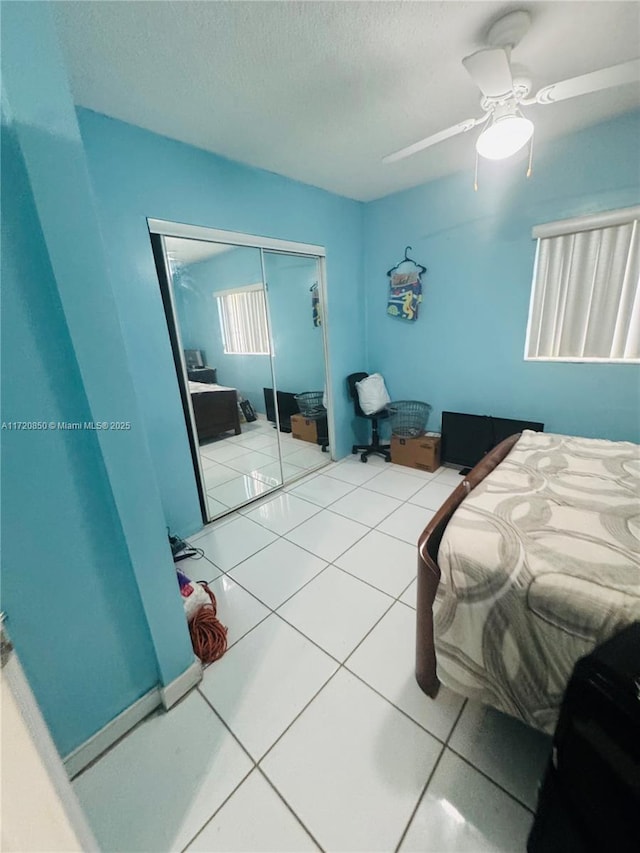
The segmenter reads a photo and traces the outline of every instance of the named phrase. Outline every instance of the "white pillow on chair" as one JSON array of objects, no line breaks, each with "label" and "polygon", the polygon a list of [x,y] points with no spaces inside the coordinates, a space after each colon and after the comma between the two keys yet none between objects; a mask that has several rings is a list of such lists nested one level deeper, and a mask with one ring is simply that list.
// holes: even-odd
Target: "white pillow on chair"
[{"label": "white pillow on chair", "polygon": [[372,415],[382,410],[391,400],[385,385],[383,377],[379,373],[375,373],[355,383],[360,407],[366,415]]}]

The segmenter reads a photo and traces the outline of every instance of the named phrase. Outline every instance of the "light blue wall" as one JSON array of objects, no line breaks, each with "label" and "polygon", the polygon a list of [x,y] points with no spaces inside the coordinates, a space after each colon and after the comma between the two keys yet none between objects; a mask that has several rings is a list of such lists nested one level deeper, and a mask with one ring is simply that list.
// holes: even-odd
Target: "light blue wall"
[{"label": "light blue wall", "polygon": [[275,353],[275,367],[278,390],[293,393],[308,391],[322,391],[325,383],[324,357],[322,328],[313,326],[311,286],[318,281],[319,273],[317,262],[313,259],[284,255],[265,253],[265,271],[268,284],[268,294]]},{"label": "light blue wall", "polygon": [[[438,429],[442,409],[544,421],[546,431],[638,441],[640,437],[640,366],[524,362],[523,357],[535,244],[531,237],[532,225],[639,203],[640,199],[639,159],[640,115],[637,111],[537,147],[532,178],[525,179],[526,162],[491,164],[481,161],[479,192],[473,193],[471,170],[372,202],[365,207],[365,263],[367,290],[368,369],[383,372],[393,399],[422,399],[434,405],[430,426]],[[385,315],[387,270],[401,259],[406,245],[414,247],[411,255],[428,268],[420,317],[414,325]]]},{"label": "light blue wall", "polygon": [[2,601],[12,638],[61,754],[78,746],[153,686],[173,680],[193,662],[193,654],[166,535],[158,493],[141,426],[106,268],[77,121],[47,3],[13,3],[2,7],[2,421],[28,422],[130,421],[131,430],[71,431],[44,429],[2,432]]},{"label": "light blue wall", "polygon": [[[157,683],[158,675],[151,640],[95,433],[45,430],[28,431],[2,431],[2,607],[8,614],[12,638],[60,752],[66,754]],[[15,135],[3,120],[2,131],[2,421],[88,421],[92,420]]]},{"label": "light blue wall", "polygon": [[185,536],[202,526],[179,397],[145,218],[151,217],[326,246],[327,257],[330,360],[338,441],[335,450],[339,457],[349,452],[352,441],[352,410],[346,394],[345,374],[360,369],[365,357],[361,204],[267,172],[242,165],[81,108],[78,112],[106,244],[112,250],[109,256],[132,374],[140,401],[167,522]]}]

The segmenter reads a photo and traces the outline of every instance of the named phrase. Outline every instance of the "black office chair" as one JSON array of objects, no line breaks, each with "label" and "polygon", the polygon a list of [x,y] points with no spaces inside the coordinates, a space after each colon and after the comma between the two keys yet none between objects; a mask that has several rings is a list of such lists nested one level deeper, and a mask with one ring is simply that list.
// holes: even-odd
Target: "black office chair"
[{"label": "black office chair", "polygon": [[360,458],[362,462],[367,463],[369,454],[376,454],[382,456],[386,462],[391,462],[390,449],[390,445],[380,445],[378,421],[388,417],[388,413],[386,409],[380,411],[370,415],[365,414],[360,407],[356,383],[370,375],[364,372],[350,374],[347,378],[348,389],[350,398],[354,404],[354,409],[356,416],[370,420],[372,425],[372,431],[371,444],[367,445],[353,445],[352,452],[354,455],[360,452]]}]

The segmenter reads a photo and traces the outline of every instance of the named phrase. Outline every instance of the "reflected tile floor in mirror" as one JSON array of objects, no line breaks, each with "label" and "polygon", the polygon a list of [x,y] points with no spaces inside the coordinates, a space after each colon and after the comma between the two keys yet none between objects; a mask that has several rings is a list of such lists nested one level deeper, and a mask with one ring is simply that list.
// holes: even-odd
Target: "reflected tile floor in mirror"
[{"label": "reflected tile floor in mirror", "polygon": [[[259,414],[255,422],[241,424],[242,433],[236,436],[231,432],[200,445],[200,454],[210,517],[215,518],[282,485],[283,474],[285,484],[328,463],[331,457],[328,452],[323,453],[319,445],[293,438],[290,433],[279,432],[280,442],[278,446],[278,434],[272,423],[266,420],[265,416]],[[279,461],[279,451],[282,455],[282,475]]]},{"label": "reflected tile floor in mirror", "polygon": [[[450,468],[429,474],[372,459],[366,465],[349,456],[209,525],[189,540],[205,554],[185,567],[190,575],[208,580],[216,596],[220,620],[229,627],[229,647],[224,657],[206,669],[202,683],[168,713],[158,712],[143,722],[75,780],[74,787],[103,851],[390,851],[504,851],[524,853],[539,782],[550,754],[550,739],[520,723],[441,688],[436,701],[423,696],[414,679],[416,539],[441,500],[459,479]],[[256,428],[252,436],[261,441],[270,433]],[[254,444],[246,452],[265,452]]]}]

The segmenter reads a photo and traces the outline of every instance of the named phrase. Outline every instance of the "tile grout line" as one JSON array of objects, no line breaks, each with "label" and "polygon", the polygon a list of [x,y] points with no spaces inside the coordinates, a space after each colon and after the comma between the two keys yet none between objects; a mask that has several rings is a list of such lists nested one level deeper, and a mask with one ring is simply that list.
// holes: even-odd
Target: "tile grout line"
[{"label": "tile grout line", "polygon": [[[260,765],[261,762],[277,741],[275,741],[257,762],[250,754],[242,742],[222,717],[198,686],[197,691],[215,715],[248,757],[253,766],[215,811],[211,815],[183,849],[182,853],[189,847],[227,803],[230,799],[247,780],[251,773],[258,772],[275,793],[302,828],[320,851],[324,853],[324,849],[290,804],[277,788]],[[285,734],[288,729],[324,688],[338,671],[340,666],[329,677],[282,733],[277,740]]]},{"label": "tile grout line", "polygon": [[394,853],[398,853],[418,810],[421,803],[443,756],[447,747],[443,744],[432,769],[427,778],[427,780],[419,795],[416,803],[412,811],[408,821],[394,849]]},{"label": "tile grout line", "polygon": [[[230,645],[227,650],[232,648],[272,615],[276,615],[284,622],[300,634],[325,654],[332,658],[336,663],[341,664],[340,660],[307,635],[298,627],[285,618],[279,611],[280,609],[303,589],[315,580],[329,568],[334,568],[342,573],[350,574],[332,563],[328,563],[301,586],[293,592],[278,605],[276,609],[272,607],[233,576],[228,576],[244,591],[270,611]],[[354,576],[349,576],[359,581],[390,599],[391,603],[383,615],[387,613],[395,603],[399,603],[408,608],[414,610],[411,606],[383,591]],[[402,591],[401,596],[413,582],[412,580]],[[207,669],[213,664],[207,664],[204,669]],[[379,623],[376,622],[371,630]]]},{"label": "tile grout line", "polygon": [[535,814],[532,809],[490,776],[484,771],[477,767],[474,763],[451,746],[450,742],[459,723],[464,711],[470,701],[466,696],[458,714],[455,722],[445,742],[445,747],[458,758],[485,778],[518,804],[532,814]]},{"label": "tile grout line", "polygon": [[513,800],[532,814],[536,813],[532,809],[490,776],[485,772],[451,746],[450,742],[459,723],[464,711],[470,701],[466,696],[465,700],[461,708],[457,718],[446,741],[445,747],[465,763],[476,771],[506,794]]},{"label": "tile grout line", "polygon": [[[278,532],[261,521],[250,517],[251,513],[242,517],[247,518],[267,530],[281,538],[285,538],[289,533],[307,521],[308,521],[324,509],[324,508],[296,496],[296,499],[301,501],[309,506],[314,508],[316,511],[287,530],[283,533]],[[262,506],[268,506],[268,502]],[[255,508],[260,509],[261,507]]]},{"label": "tile grout line", "polygon": [[[310,705],[341,669],[346,668],[342,662],[320,646],[313,640],[306,635],[298,628],[290,623],[280,614],[272,610],[272,614],[278,617],[303,637],[338,664],[336,669],[314,694],[271,745],[267,751],[263,754],[258,763],[259,765],[286,733],[300,716]],[[361,643],[382,618],[391,608],[396,601],[392,600],[390,605],[362,639]],[[371,689],[367,682],[361,682]],[[328,564],[322,571],[326,571],[329,566]],[[323,572],[319,572],[317,576]],[[351,674],[350,670],[346,670]]]},{"label": "tile grout line", "polygon": [[[318,648],[338,663],[341,662],[324,649],[316,642],[307,636],[294,625],[286,620],[277,610],[281,607],[305,587],[327,570],[333,564],[323,559],[326,565],[310,578],[300,587],[278,605],[275,609],[256,594],[245,586],[236,577],[231,574],[232,570],[244,562],[239,563],[226,572],[221,569],[222,574],[212,581],[213,582],[223,575],[228,577],[245,592],[270,611],[268,614],[262,618],[231,644],[228,649],[232,648],[242,639],[243,639],[263,622],[272,615],[276,615],[312,643]],[[276,542],[278,538],[284,539],[284,536],[276,536],[276,540],[261,548],[253,554],[246,558],[247,560],[255,556]],[[316,555],[301,546],[297,546],[311,555],[321,559]],[[209,664],[204,668],[207,668],[213,664]],[[292,544],[289,540],[284,540]],[[334,568],[340,568],[335,565]]]},{"label": "tile grout line", "polygon": [[[265,758],[271,753],[274,748],[282,739],[301,716],[306,711],[319,695],[335,677],[342,667],[338,661],[338,665],[334,672],[326,679],[299,711],[263,754],[257,762],[257,766],[260,767]],[[264,771],[266,776],[266,771]]]},{"label": "tile grout line", "polygon": [[[273,544],[279,539],[283,539],[289,543],[303,550],[326,563],[330,565],[332,561],[310,550],[306,547],[292,540],[288,539],[288,535],[296,529],[319,514],[318,512],[297,524],[284,534],[279,534],[272,530],[240,514],[237,518],[247,518],[248,521],[258,524],[261,528],[272,534],[275,538],[273,541],[268,543],[235,564],[228,569],[219,569],[226,574],[232,577],[231,572],[243,563],[252,558]],[[375,528],[367,528],[365,532],[360,536],[350,545],[332,559],[337,559]],[[320,507],[320,511],[328,508],[326,507]]]},{"label": "tile grout line", "polygon": [[[439,742],[444,743],[441,739],[412,718],[407,713],[378,691],[361,677],[349,669],[346,664],[349,659],[388,613],[396,603],[402,603],[397,599],[393,599],[389,596],[391,602],[387,608],[369,629],[345,659],[341,661],[308,636],[299,628],[291,623],[275,610],[273,614],[280,617],[283,621],[337,663],[338,667],[325,683],[308,702],[302,710],[306,709],[319,693],[340,670],[344,669],[351,675],[355,677],[368,688],[418,726]],[[302,712],[301,711],[274,742],[265,755],[270,751]],[[330,567],[328,565],[323,571]]]},{"label": "tile grout line", "polygon": [[[290,622],[281,614],[261,599],[254,593],[249,590],[238,581],[231,577],[234,582],[269,611],[266,616],[263,617],[232,644],[228,649],[233,648],[238,642],[246,637],[260,625],[273,615],[277,617],[315,646],[326,655],[340,665],[340,661],[337,658],[321,646],[314,640],[306,635],[298,628]],[[327,563],[324,567],[297,590],[281,603],[278,607],[282,606],[298,593],[302,589],[318,577],[332,565]],[[215,662],[204,667],[207,669]]]},{"label": "tile grout line", "polygon": [[252,770],[257,766],[257,762],[250,753],[240,739],[216,709],[215,707],[206,695],[202,690],[200,684],[196,688],[199,695],[223,726],[227,730],[234,740],[241,748],[253,765]]},{"label": "tile grout line", "polygon": [[[405,499],[396,498],[393,496],[380,492],[376,492],[371,489],[366,489],[366,483],[371,481],[367,481],[363,484],[356,485],[350,484],[336,478],[337,482],[341,482],[345,485],[353,486],[348,492],[325,505],[320,505],[316,504],[308,499],[298,495],[294,495],[294,496],[311,504],[320,507],[319,511],[325,510],[329,510],[331,506],[332,506],[344,497],[346,497],[351,494],[358,489],[363,488],[368,491],[370,491],[375,494],[379,494],[385,497],[389,497],[395,500],[399,500],[400,502],[399,506],[392,510],[382,519],[373,527],[369,528],[373,530],[378,530],[378,526],[383,523],[387,518],[395,512],[399,510],[406,504],[411,502],[411,498],[419,491],[422,486],[415,492],[409,497]],[[268,530],[275,535],[286,538],[288,534],[310,519],[306,519],[293,527],[284,534],[278,534],[271,529],[262,524],[258,521],[254,521],[254,519],[248,519],[258,524]],[[226,518],[232,513],[238,513],[242,517],[247,517],[249,514],[244,514],[240,512],[242,507],[237,507],[234,509],[230,507],[230,513],[224,515],[220,518]],[[392,537],[393,538],[406,543],[407,542],[408,541],[385,531],[379,530],[379,532]],[[335,510],[330,510],[335,514],[357,523],[363,524],[363,523],[344,515],[340,513]],[[282,493],[278,492],[278,488],[284,488],[285,484],[280,487],[275,487],[274,494],[274,500]],[[323,470],[330,467],[330,465],[326,465],[319,469],[312,479],[316,476],[320,475]],[[431,508],[420,507],[420,509],[424,509],[429,512],[433,512],[438,511],[429,509]],[[430,479],[425,485],[437,479],[437,474],[436,477]],[[204,531],[200,531],[197,535],[199,537],[204,535]],[[256,504],[259,499],[260,501],[260,496],[256,496]],[[340,556],[342,556],[342,553],[333,558],[336,559]],[[378,475],[377,474],[371,479],[375,479]],[[232,570],[231,569],[227,570],[221,570],[226,572]],[[286,492],[286,494],[292,493],[294,490],[290,492]],[[418,506],[420,505],[412,504],[412,506]],[[428,518],[424,524],[428,523]],[[417,543],[407,543],[412,545]],[[333,464],[341,464],[339,463],[330,463]],[[314,554],[315,557],[320,555]],[[211,497],[215,498],[212,494]],[[328,473],[327,476],[331,476]],[[317,513],[313,514],[317,516]],[[368,524],[363,526],[369,526]],[[245,558],[249,560],[249,557]],[[264,497],[267,498],[266,494]],[[269,501],[264,501],[267,503]],[[297,544],[296,542],[292,544]],[[303,547],[302,545],[298,547]],[[313,553],[312,551],[308,553]],[[384,469],[381,471],[384,472]],[[310,516],[309,518],[314,517]],[[352,544],[356,544],[355,542]]]},{"label": "tile grout line", "polygon": [[[408,543],[407,540],[401,538],[385,531],[379,530],[379,526],[386,520],[390,517],[389,516],[398,511],[405,505],[410,502],[410,498],[403,499],[395,498],[395,499],[400,501],[400,505],[393,510],[373,527],[369,528],[372,530],[376,530],[381,533],[397,540],[404,542],[413,546],[417,547],[417,543],[419,536],[417,537],[415,542]],[[362,488],[366,488],[365,483],[360,485],[356,486],[347,493],[339,498],[326,505],[323,509],[328,509],[334,504],[338,501],[347,496],[351,494],[356,490]],[[427,508],[419,507],[422,509],[426,509],[427,512],[435,512],[438,510],[431,510]],[[376,494],[382,494],[387,497],[394,497],[380,492],[373,492]],[[343,555],[346,552],[342,552],[342,553],[335,557],[334,560]],[[336,514],[341,514],[334,510],[332,511]],[[429,520],[428,518],[425,522],[425,527]],[[346,515],[342,517],[348,518]],[[369,489],[368,491],[374,491]],[[354,519],[348,519],[354,521]],[[363,523],[361,522],[355,522],[358,523]],[[284,534],[285,536],[288,534]],[[356,544],[355,542],[352,544]]]},{"label": "tile grout line", "polygon": [[[279,613],[255,595],[248,590],[239,581],[234,581],[246,592],[254,598],[261,604],[269,610],[268,614],[262,618],[233,643],[228,649],[233,648],[240,640],[245,638],[261,624],[267,620],[270,616],[275,615],[292,628],[293,628],[307,640],[313,644],[326,655],[330,656],[336,663],[340,663],[337,659],[323,648],[315,641],[308,637],[299,629],[287,620]],[[327,565],[306,582],[301,589],[308,585],[327,569],[330,565]],[[287,603],[286,602],[301,590],[297,590],[281,604]],[[206,668],[213,665],[214,661],[212,664],[208,664]]]},{"label": "tile grout line", "polygon": [[372,691],[392,707],[436,741],[444,748],[447,742],[441,737],[435,734],[424,725],[416,720],[407,712],[397,705],[391,700],[370,684],[361,676],[357,673],[349,668],[344,662],[341,666],[351,675]]},{"label": "tile grout line", "polygon": [[[332,558],[328,559],[325,557],[321,557],[319,554],[312,552],[307,548],[292,540],[286,539],[289,541],[306,551],[321,559],[323,559],[328,563],[332,564],[334,560],[338,559],[344,555],[348,550],[353,547],[367,535],[373,529],[366,526],[359,522],[356,522],[343,516],[338,516],[348,521],[352,521],[354,524],[358,524],[363,527],[365,527],[365,532],[360,535],[349,545],[345,549],[341,551]],[[307,522],[302,522],[298,527]],[[288,534],[281,538],[287,538]],[[334,512],[333,515],[340,515]],[[328,507],[326,511],[330,511]],[[312,516],[314,519],[318,514],[316,516]]]},{"label": "tile grout line", "polygon": [[[214,569],[221,573],[222,573],[222,569],[221,569],[210,560],[203,551],[202,555],[198,555],[194,556],[188,558],[183,561],[178,561],[178,563],[173,562],[179,570],[180,566],[180,563],[188,564],[188,560],[192,560],[196,562],[199,562],[203,560],[207,563]],[[188,547],[194,547],[188,540],[184,540],[187,544]],[[207,581],[208,584],[210,581]]]},{"label": "tile grout line", "polygon": [[[383,594],[388,596],[396,601],[399,598],[393,594],[382,589],[371,582],[366,580],[355,574],[351,571],[340,566],[334,562],[329,564],[341,572],[363,583],[367,586]],[[401,596],[415,580],[413,577],[410,582],[402,589]]]},{"label": "tile grout line", "polygon": [[[236,472],[238,476],[216,485],[224,486],[240,477],[248,477],[261,485],[267,485],[267,489],[265,493],[255,495],[237,506],[227,507],[227,511],[212,519],[195,535],[199,537],[205,535],[207,526],[227,518],[233,513],[241,513],[242,508],[272,495],[276,496],[284,491],[288,484],[286,481],[275,484],[266,483],[258,477],[253,477],[251,473],[242,472],[223,463],[216,463]],[[332,464],[330,459],[322,465],[312,469],[304,469],[299,466],[291,466],[300,468],[301,474],[289,482],[292,484],[307,477],[312,479]],[[215,493],[217,486],[211,489],[207,488],[205,483],[205,491],[208,497],[224,505],[223,501]],[[272,463],[278,460],[273,458]]]},{"label": "tile grout line", "polygon": [[[346,662],[395,604],[399,603],[413,611],[411,606],[378,589],[363,581],[361,582],[378,592],[386,596],[390,602],[386,609],[370,628],[354,648],[348,654],[343,662],[312,638],[305,634],[303,630],[288,620],[279,610],[299,592],[315,580],[328,569],[332,567],[340,571],[344,571],[337,566],[329,563],[289,596],[275,609],[247,589],[238,581],[234,580],[240,587],[270,611],[270,612],[250,628],[228,648],[232,648],[272,615],[276,616],[336,663],[340,667],[345,666]],[[360,677],[356,676],[374,691],[375,689]],[[403,713],[406,713],[383,696],[391,704]],[[401,595],[406,591],[413,581],[413,579],[403,591]],[[209,664],[204,668],[207,669],[214,664]],[[356,580],[361,580],[352,576]]]},{"label": "tile grout line", "polygon": [[[269,532],[277,538],[281,538],[301,548],[311,555],[323,560],[328,563],[332,563],[341,557],[370,532],[375,531],[388,536],[396,540],[412,546],[413,547],[417,547],[417,540],[410,543],[406,540],[394,535],[378,529],[380,524],[384,522],[388,516],[381,520],[375,527],[371,527],[355,520],[339,514],[329,508],[336,502],[342,498],[338,498],[331,503],[320,507],[319,506],[319,511],[290,528],[286,533],[280,534],[262,524],[251,519],[241,513],[238,515],[236,519],[230,519],[231,522],[240,518],[246,518]],[[330,560],[329,560],[310,550],[306,547],[292,540],[288,539],[289,534],[316,516],[323,510],[331,511],[335,515],[339,515],[341,517],[367,528],[366,532],[359,537],[343,551],[336,555]],[[245,558],[232,566],[228,569],[223,569],[217,564],[213,564],[225,574],[229,574],[236,568],[247,560],[259,553],[274,542],[270,542]],[[402,508],[404,504],[408,503],[408,500],[406,500],[388,514],[390,515]],[[351,490],[352,491],[362,487],[358,486]],[[210,562],[214,563],[211,558],[207,558]],[[427,519],[424,526],[428,523],[429,519]],[[237,513],[238,509],[231,511]],[[434,511],[426,509],[429,513]],[[314,506],[318,506],[317,504],[313,504]],[[307,501],[309,503],[313,502]]]},{"label": "tile grout line", "polygon": [[[371,527],[372,530],[376,530],[378,525],[383,523],[387,518],[402,507],[405,502],[387,495],[378,492],[374,492],[370,490],[366,490],[364,486],[360,486],[355,489],[363,489],[373,495],[378,495],[382,497],[388,497],[389,499],[398,501],[398,506],[388,512],[384,517],[377,521],[375,526]],[[367,526],[371,526],[367,523],[353,518],[342,513],[335,509],[331,511],[335,514],[347,519]],[[352,493],[351,492],[343,497],[349,497]],[[332,506],[340,500],[343,498],[339,498]]]},{"label": "tile grout line", "polygon": [[199,686],[195,689],[209,709],[220,722],[250,761],[252,766],[225,798],[222,802],[205,821],[202,825],[182,849],[181,853],[187,850],[213,819],[239,789],[257,767],[256,762],[244,746],[231,729],[216,711],[207,698],[202,692]]},{"label": "tile grout line", "polygon": [[[288,596],[274,608],[269,605],[264,605],[270,607],[273,613],[279,615],[283,618],[278,611],[282,607],[311,583],[322,575],[331,565],[331,564],[324,560],[325,564],[321,569]],[[312,552],[306,552],[310,554]]]},{"label": "tile grout line", "polygon": [[[274,612],[269,609],[269,611],[266,615],[262,617],[244,633],[230,644],[225,651],[225,654],[253,631],[257,628],[271,616]],[[214,661],[203,666],[204,671],[217,662],[218,661]],[[248,592],[249,591],[243,588],[244,592]],[[264,604],[258,598],[259,603]]]},{"label": "tile grout line", "polygon": [[458,758],[481,775],[482,777],[490,782],[512,800],[532,815],[535,815],[535,810],[521,800],[514,794],[493,778],[484,770],[473,763],[470,759],[459,752],[451,746],[447,744],[447,749]]},{"label": "tile grout line", "polygon": [[381,620],[390,610],[395,604],[395,600],[390,600],[390,603],[381,615],[369,629],[358,643],[343,661],[336,657],[321,646],[314,640],[303,632],[302,629],[290,622],[283,616],[279,613],[274,613],[304,637],[339,664],[339,667],[344,667],[346,662],[377,625]]},{"label": "tile grout line", "polygon": [[[279,486],[275,486],[272,494],[257,495],[247,503],[234,508],[230,508],[229,512],[210,522],[212,524],[227,518],[233,513],[238,513],[239,517],[243,517],[248,518],[249,513],[242,513],[241,510],[244,506],[248,506],[252,503],[257,504],[259,500],[263,500],[264,498],[266,504],[271,500],[276,499],[283,494],[292,494],[294,490],[293,489],[289,492],[283,491],[287,484],[283,484]],[[335,500],[326,505],[320,505],[306,498],[304,498],[298,495],[293,496],[313,506],[318,507],[318,512],[329,507]],[[274,531],[254,519],[247,519],[268,530],[274,534]],[[203,530],[196,534],[199,537],[205,534],[204,527]],[[320,474],[323,469],[322,468],[311,478],[313,479]],[[349,492],[349,493],[359,487],[354,486]],[[297,524],[292,530],[301,525]],[[258,509],[259,507],[255,505],[254,509]],[[277,534],[276,535],[282,536],[285,534]],[[214,498],[216,498],[212,495],[210,496]],[[301,524],[305,522],[300,522]],[[339,500],[340,498],[335,499]]]},{"label": "tile grout line", "polygon": [[[215,564],[225,575],[229,575],[231,571],[249,559],[260,553],[274,543],[277,539],[282,537],[272,531],[270,531],[260,525],[261,529],[269,533],[274,536],[273,540],[261,546],[255,551],[251,553],[227,569],[222,568],[219,564]],[[234,518],[230,518],[228,524],[247,518],[241,514],[239,514]],[[252,519],[245,519],[251,523]],[[208,558],[210,562],[214,561],[210,558]],[[237,509],[232,511],[237,513]]]},{"label": "tile grout line", "polygon": [[468,703],[468,700],[465,696],[464,700],[449,734],[445,742],[445,746],[449,747],[449,742],[462,716],[463,712],[465,708]]},{"label": "tile grout line", "polygon": [[[366,639],[382,620],[390,611],[396,603],[399,603],[399,595],[397,598],[393,598],[390,605],[375,623],[371,627],[345,659],[343,665],[345,665]],[[400,595],[404,594],[405,589]]]},{"label": "tile grout line", "polygon": [[295,811],[291,805],[277,788],[271,779],[267,776],[265,772],[260,766],[256,765],[256,770],[272,789],[311,839],[321,853],[325,850],[310,830]]}]

